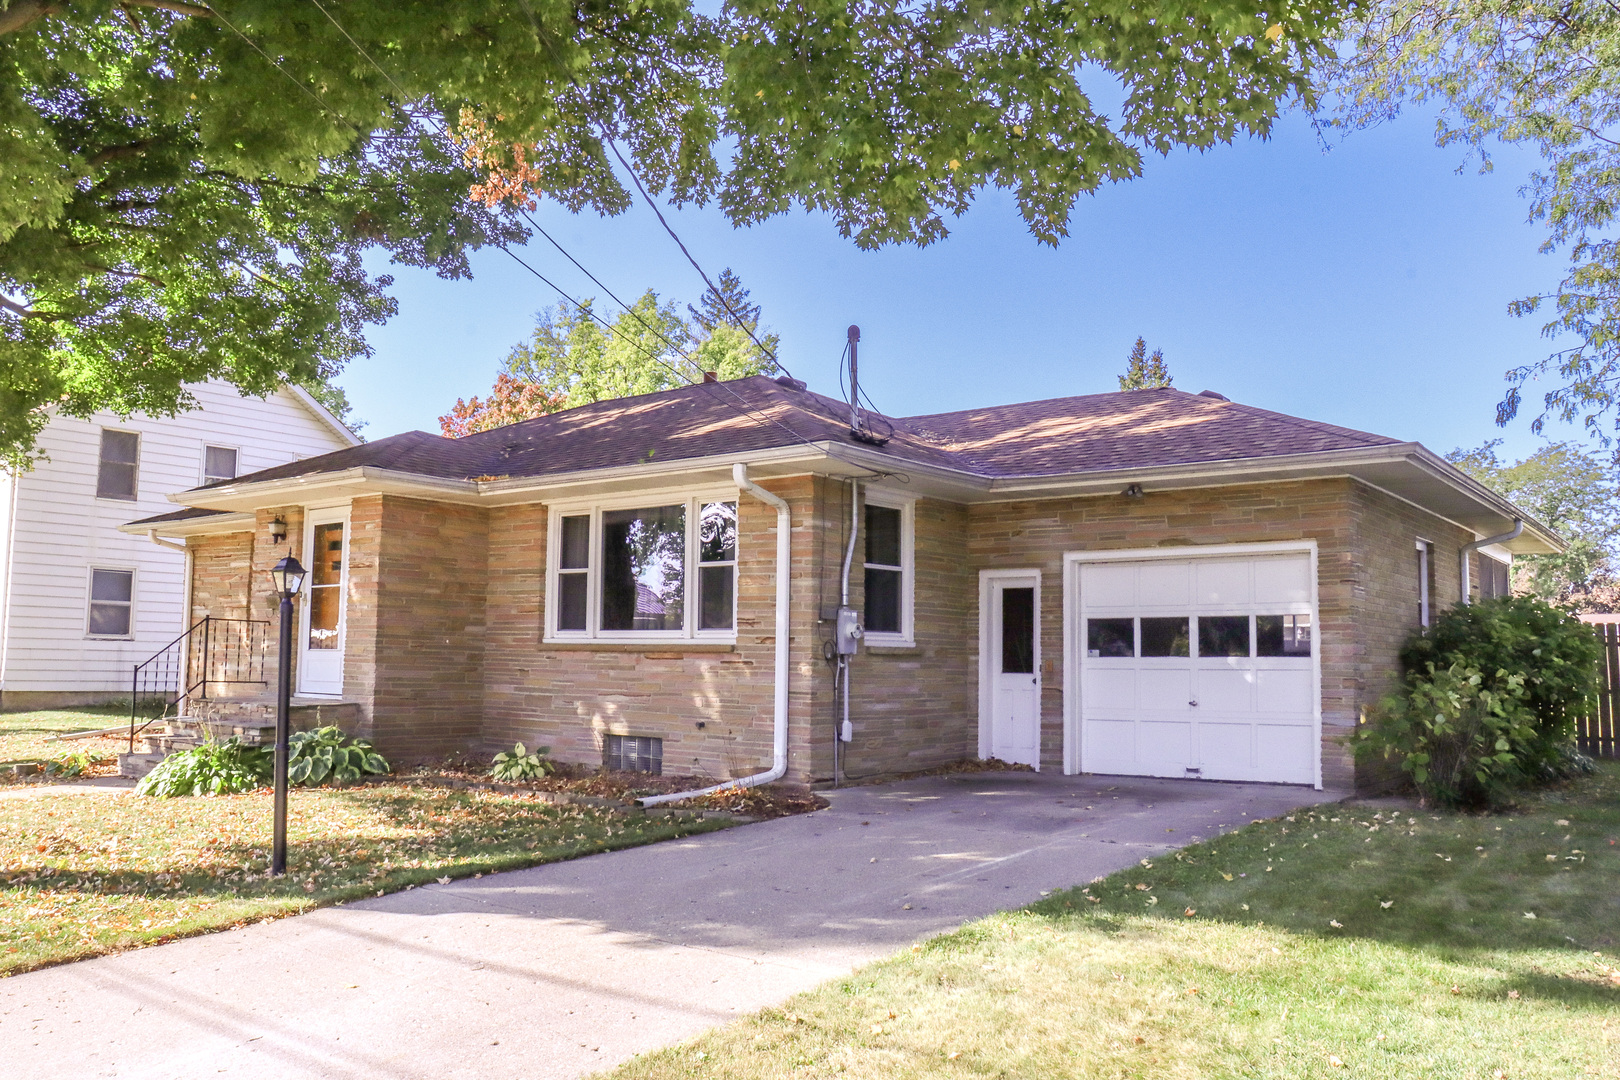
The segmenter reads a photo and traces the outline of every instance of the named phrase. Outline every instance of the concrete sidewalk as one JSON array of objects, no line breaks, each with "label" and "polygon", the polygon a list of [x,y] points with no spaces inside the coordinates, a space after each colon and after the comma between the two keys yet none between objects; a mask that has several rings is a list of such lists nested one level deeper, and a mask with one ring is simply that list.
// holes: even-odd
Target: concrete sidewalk
[{"label": "concrete sidewalk", "polygon": [[55,1077],[562,1078],[605,1068],[805,990],[926,936],[1238,825],[1338,795],[1263,785],[991,773],[840,790],[827,811],[563,863],[415,890],[264,924],[0,980],[0,1037],[7,1075],[42,1080]]}]

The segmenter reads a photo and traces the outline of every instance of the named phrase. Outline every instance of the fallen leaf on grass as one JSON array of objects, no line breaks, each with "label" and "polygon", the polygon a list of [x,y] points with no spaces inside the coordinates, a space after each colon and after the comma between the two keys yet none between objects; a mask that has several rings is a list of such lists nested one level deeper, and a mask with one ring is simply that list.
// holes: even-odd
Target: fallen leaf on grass
[{"label": "fallen leaf on grass", "polygon": [[1330,1055],[1328,1059],[1330,1066],[1337,1068],[1341,1068],[1345,1067],[1345,1063],[1336,1055]]},{"label": "fallen leaf on grass", "polygon": [[1196,909],[1189,906],[1185,909],[1184,914],[1185,917],[1192,917],[1196,915]]},{"label": "fallen leaf on grass", "polygon": [[1536,914],[1533,912],[1524,912],[1523,916],[1525,919],[1529,919],[1533,920],[1537,918]]},{"label": "fallen leaf on grass", "polygon": [[1343,926],[1338,920],[1334,919],[1329,921],[1329,926],[1336,929],[1343,928]]},{"label": "fallen leaf on grass", "polygon": [[875,1035],[879,1035],[883,1033],[883,1029],[880,1025],[874,1024],[871,1028],[871,1034]]},{"label": "fallen leaf on grass", "polygon": [[1222,872],[1221,875],[1225,881],[1233,881],[1233,875],[1229,873]]},{"label": "fallen leaf on grass", "polygon": [[1572,823],[1567,819],[1557,819],[1554,824],[1558,827],[1568,827]]},{"label": "fallen leaf on grass", "polygon": [[1158,897],[1149,895],[1147,898],[1147,903],[1150,905],[1156,905],[1158,902]]},{"label": "fallen leaf on grass", "polygon": [[1384,909],[1388,909],[1393,906],[1394,901],[1390,900],[1386,901],[1380,901],[1380,907]]},{"label": "fallen leaf on grass", "polygon": [[437,882],[442,885],[447,884],[452,880],[450,876],[442,876],[437,878]]},{"label": "fallen leaf on grass", "polygon": [[1509,999],[1515,999],[1515,1000],[1520,998],[1520,992],[1516,990],[1510,990],[1507,995]]}]

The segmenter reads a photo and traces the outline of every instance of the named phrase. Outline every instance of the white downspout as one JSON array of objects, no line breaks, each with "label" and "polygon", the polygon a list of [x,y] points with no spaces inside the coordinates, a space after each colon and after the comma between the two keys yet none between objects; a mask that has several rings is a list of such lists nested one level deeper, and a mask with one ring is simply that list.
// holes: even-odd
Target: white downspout
[{"label": "white downspout", "polygon": [[777,509],[774,692],[774,732],[772,768],[767,771],[699,789],[645,797],[637,801],[644,807],[687,799],[730,788],[758,786],[776,781],[786,774],[788,747],[789,653],[790,639],[791,510],[787,501],[750,481],[745,464],[733,464],[733,476],[738,488]]},{"label": "white downspout", "polygon": [[1522,520],[1515,518],[1513,529],[1506,533],[1482,539],[1463,545],[1460,555],[1461,604],[1470,604],[1471,580],[1470,555],[1484,547],[1510,541],[1521,535],[1524,527]]}]

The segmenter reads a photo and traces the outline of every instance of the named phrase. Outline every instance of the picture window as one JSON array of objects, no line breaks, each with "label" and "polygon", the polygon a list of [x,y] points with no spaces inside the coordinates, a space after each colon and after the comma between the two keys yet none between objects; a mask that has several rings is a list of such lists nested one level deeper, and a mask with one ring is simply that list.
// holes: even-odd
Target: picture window
[{"label": "picture window", "polygon": [[670,636],[731,633],[735,628],[738,516],[736,500],[693,499],[664,505],[571,512],[557,516],[552,571],[552,633],[590,637],[639,634]]}]

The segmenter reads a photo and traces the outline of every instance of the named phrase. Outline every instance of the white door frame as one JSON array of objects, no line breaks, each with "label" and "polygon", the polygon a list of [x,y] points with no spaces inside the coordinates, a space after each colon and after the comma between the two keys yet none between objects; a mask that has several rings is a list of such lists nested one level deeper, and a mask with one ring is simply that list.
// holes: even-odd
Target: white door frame
[{"label": "white door frame", "polygon": [[[1039,568],[980,570],[979,590],[979,715],[978,756],[984,760],[992,755],[992,728],[994,708],[994,688],[995,664],[991,647],[994,627],[992,607],[993,582],[1011,579],[1034,581],[1034,665],[1037,678],[1041,678],[1041,595],[1042,573]],[[1040,744],[1040,692],[1037,696],[1037,763],[1034,768],[1039,772]]]},{"label": "white door frame", "polygon": [[[1199,545],[1174,547],[1065,552],[1063,559],[1063,589],[1062,632],[1063,772],[1069,776],[1082,771],[1079,615],[1080,605],[1079,591],[1080,565],[1089,562],[1165,560],[1173,561],[1236,555],[1269,555],[1308,552],[1310,557],[1310,601],[1313,635],[1312,650],[1314,756],[1314,788],[1322,790],[1322,685],[1321,662],[1324,640],[1318,593],[1318,548],[1315,538],[1292,541]],[[981,704],[981,744],[984,739]]]},{"label": "white door frame", "polygon": [[[305,509],[302,549],[309,563],[300,599],[298,618],[297,665],[294,691],[297,696],[342,698],[343,660],[347,650],[347,598],[352,547],[351,504],[345,503],[337,506],[309,507]],[[318,524],[343,524],[343,546],[339,590],[339,687],[337,691],[311,690],[303,685],[308,666],[307,662],[311,588],[316,554],[313,550],[314,530]]]}]

